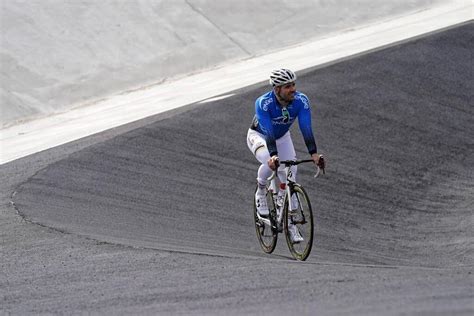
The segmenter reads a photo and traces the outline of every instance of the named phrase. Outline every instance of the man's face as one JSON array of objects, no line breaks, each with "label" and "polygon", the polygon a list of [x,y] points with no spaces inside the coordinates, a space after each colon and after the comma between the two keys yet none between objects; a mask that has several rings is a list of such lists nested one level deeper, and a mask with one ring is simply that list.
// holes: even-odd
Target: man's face
[{"label": "man's face", "polygon": [[293,101],[295,92],[296,92],[296,87],[295,82],[292,82],[275,88],[275,91],[279,98],[283,100],[284,101],[289,102]]}]

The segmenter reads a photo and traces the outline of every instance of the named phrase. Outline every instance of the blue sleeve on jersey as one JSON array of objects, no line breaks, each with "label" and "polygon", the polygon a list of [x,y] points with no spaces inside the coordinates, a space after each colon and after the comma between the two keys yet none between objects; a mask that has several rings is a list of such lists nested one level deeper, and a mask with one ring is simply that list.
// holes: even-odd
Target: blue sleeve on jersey
[{"label": "blue sleeve on jersey", "polygon": [[302,107],[298,114],[298,120],[299,126],[309,153],[309,154],[317,153],[317,148],[312,129],[311,116],[311,110],[309,100],[304,94],[300,94],[300,98],[302,102]]},{"label": "blue sleeve on jersey", "polygon": [[260,129],[261,129],[264,134],[267,146],[270,156],[277,155],[277,148],[275,139],[274,134],[272,122],[270,114],[267,103],[265,106],[266,99],[258,98],[255,105],[257,119],[258,119]]}]

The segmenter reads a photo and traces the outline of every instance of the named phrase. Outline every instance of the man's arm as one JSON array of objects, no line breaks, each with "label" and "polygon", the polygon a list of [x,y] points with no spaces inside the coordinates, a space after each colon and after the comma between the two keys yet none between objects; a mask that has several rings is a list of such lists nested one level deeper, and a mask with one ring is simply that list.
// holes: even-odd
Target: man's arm
[{"label": "man's arm", "polygon": [[317,148],[316,144],[312,130],[311,123],[311,114],[308,108],[309,115],[305,114],[300,118],[300,115],[298,118],[300,129],[303,135],[306,145],[314,163],[324,170],[325,166],[325,161],[322,155],[317,152]]},{"label": "man's arm", "polygon": [[298,119],[299,127],[303,136],[306,146],[310,155],[317,153],[317,147],[316,143],[312,129],[311,114],[311,109],[310,104],[308,99],[305,95],[301,94],[300,97],[303,103],[303,105],[298,114]]},{"label": "man's arm", "polygon": [[256,114],[260,127],[264,134],[266,142],[270,157],[278,155],[277,148],[273,128],[272,122],[269,111],[268,107],[263,107],[259,98],[256,102]]}]

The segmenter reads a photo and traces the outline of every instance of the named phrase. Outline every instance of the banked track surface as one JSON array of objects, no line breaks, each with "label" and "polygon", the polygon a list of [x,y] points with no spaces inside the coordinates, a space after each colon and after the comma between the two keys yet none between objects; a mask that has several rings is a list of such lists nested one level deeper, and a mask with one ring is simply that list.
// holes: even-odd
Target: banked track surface
[{"label": "banked track surface", "polygon": [[[474,190],[472,168],[474,164],[473,141],[474,111],[472,107],[473,66],[472,61],[473,27],[473,23],[299,75],[298,89],[308,95],[313,105],[313,125],[320,151],[328,157],[328,174],[313,182],[310,168],[299,168],[299,180],[308,190],[315,209],[316,225],[315,245],[307,263],[299,264],[292,261],[282,238],[274,255],[263,255],[256,240],[251,214],[256,162],[246,147],[245,136],[253,114],[253,100],[268,89],[262,85],[239,91],[229,98],[196,106],[80,150],[44,168],[16,188],[12,198],[18,212],[27,220],[60,231],[108,243],[132,246],[138,251],[165,253],[169,250],[179,250],[173,256],[191,263],[155,267],[175,280],[176,289],[182,289],[187,295],[169,292],[138,298],[133,296],[117,305],[112,293],[94,310],[105,311],[176,312],[280,312],[361,313],[446,312],[463,314],[472,312],[472,264],[473,260],[472,215]],[[293,131],[295,146],[300,157],[307,155],[297,127]],[[154,285],[160,289],[171,280],[165,277]],[[190,273],[188,264],[195,265],[195,273]],[[189,286],[190,279],[202,285]]]}]

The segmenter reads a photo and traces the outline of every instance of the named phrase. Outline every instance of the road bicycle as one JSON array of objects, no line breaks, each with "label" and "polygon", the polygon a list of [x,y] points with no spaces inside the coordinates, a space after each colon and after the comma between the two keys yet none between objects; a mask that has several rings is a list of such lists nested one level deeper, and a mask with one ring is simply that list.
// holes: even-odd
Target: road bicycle
[{"label": "road bicycle", "polygon": [[[289,250],[294,258],[302,261],[306,260],[310,253],[312,248],[314,229],[313,215],[310,200],[304,188],[299,184],[294,181],[291,171],[291,166],[295,166],[302,163],[313,162],[313,160],[288,160],[286,161],[280,161],[280,165],[284,165],[285,182],[280,182],[275,170],[268,179],[266,193],[267,203],[269,210],[269,217],[263,217],[258,214],[256,204],[254,198],[254,214],[256,231],[259,242],[264,252],[271,254],[277,245],[278,233],[284,232]],[[296,243],[292,241],[289,230],[289,225],[294,225],[303,238],[303,241]],[[316,173],[313,177],[318,177],[321,169],[316,165]]]}]

